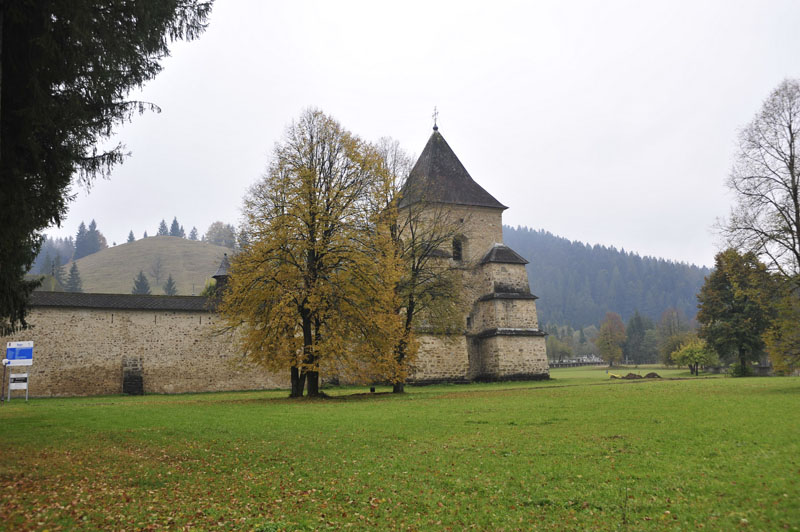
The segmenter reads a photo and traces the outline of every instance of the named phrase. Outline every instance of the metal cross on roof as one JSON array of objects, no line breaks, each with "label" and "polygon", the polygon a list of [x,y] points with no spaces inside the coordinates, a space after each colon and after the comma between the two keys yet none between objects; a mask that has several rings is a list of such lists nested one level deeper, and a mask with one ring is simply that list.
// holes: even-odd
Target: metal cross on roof
[{"label": "metal cross on roof", "polygon": [[434,131],[438,131],[438,127],[437,123],[438,119],[438,111],[436,105],[434,108],[434,113],[433,111],[432,117],[434,121],[433,129]]}]

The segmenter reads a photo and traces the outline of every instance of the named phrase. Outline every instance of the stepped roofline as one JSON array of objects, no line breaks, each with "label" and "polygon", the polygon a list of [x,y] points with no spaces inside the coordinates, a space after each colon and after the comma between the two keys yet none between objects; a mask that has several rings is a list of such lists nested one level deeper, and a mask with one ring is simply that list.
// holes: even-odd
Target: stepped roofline
[{"label": "stepped roofline", "polygon": [[507,208],[473,180],[465,168],[436,127],[421,154],[410,173],[402,193],[402,197],[398,205],[402,209],[420,201],[435,203],[453,204],[493,208],[505,210]]}]

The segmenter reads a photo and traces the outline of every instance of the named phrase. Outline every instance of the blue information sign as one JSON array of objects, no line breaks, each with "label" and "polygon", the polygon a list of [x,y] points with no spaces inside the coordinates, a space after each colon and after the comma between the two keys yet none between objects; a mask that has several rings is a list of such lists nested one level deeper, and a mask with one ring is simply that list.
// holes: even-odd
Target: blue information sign
[{"label": "blue information sign", "polygon": [[8,342],[7,345],[6,354],[7,364],[10,366],[23,366],[32,365],[33,351],[33,341],[24,341],[22,342]]}]

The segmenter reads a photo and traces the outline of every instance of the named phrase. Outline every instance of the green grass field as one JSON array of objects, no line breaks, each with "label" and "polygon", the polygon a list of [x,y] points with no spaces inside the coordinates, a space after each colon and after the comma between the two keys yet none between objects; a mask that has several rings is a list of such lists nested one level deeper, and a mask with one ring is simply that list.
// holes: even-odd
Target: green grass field
[{"label": "green grass field", "polygon": [[[333,389],[331,399],[290,401],[285,391],[161,396],[17,400],[0,408],[0,528],[53,530],[90,529],[115,530],[180,529],[198,530],[461,529],[728,530],[798,530],[800,516],[800,378],[703,378],[645,381],[611,381],[601,368],[555,369],[547,382],[410,387],[407,395],[365,394],[365,388]],[[666,377],[688,377],[687,370],[656,370]]]}]

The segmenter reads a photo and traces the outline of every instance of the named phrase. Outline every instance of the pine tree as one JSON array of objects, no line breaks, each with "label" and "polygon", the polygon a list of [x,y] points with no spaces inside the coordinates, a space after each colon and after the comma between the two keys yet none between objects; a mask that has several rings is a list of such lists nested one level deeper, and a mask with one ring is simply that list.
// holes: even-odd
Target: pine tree
[{"label": "pine tree", "polygon": [[76,262],[72,262],[72,265],[70,269],[68,278],[66,282],[65,290],[68,292],[82,292],[82,282]]},{"label": "pine tree", "polygon": [[38,273],[42,275],[50,275],[53,261],[53,259],[49,251],[44,254],[44,258],[40,265]]},{"label": "pine tree", "polygon": [[173,296],[177,294],[177,289],[174,281],[170,273],[166,282],[163,286],[164,293],[169,296]]},{"label": "pine tree", "polygon": [[81,221],[75,241],[75,251],[74,260],[76,260],[97,252],[108,247],[104,236],[98,231],[96,221],[92,220],[88,228]]},{"label": "pine tree", "polygon": [[178,222],[176,217],[174,217],[170,227],[169,234],[169,236],[180,237],[181,235],[181,228],[179,223]]},{"label": "pine tree", "polygon": [[162,219],[162,220],[159,225],[157,233],[157,236],[169,236],[169,230],[165,222],[166,221]]},{"label": "pine tree", "polygon": [[183,226],[181,224],[180,228],[178,237],[179,236],[181,238],[185,238],[186,236],[186,234]]},{"label": "pine tree", "polygon": [[135,241],[135,237],[133,232],[132,229],[129,233],[127,240],[127,243],[130,243]]},{"label": "pine tree", "polygon": [[159,73],[171,42],[178,39],[193,40],[203,33],[213,2],[202,0],[143,0],[135,2],[33,1],[0,2],[0,32],[2,36],[0,136],[0,179],[3,183],[0,198],[0,263],[0,335],[24,327],[28,296],[38,282],[24,279],[39,249],[42,229],[63,223],[73,187],[89,185],[98,176],[108,176],[113,166],[123,160],[126,154],[123,145],[109,146],[107,141],[114,133],[115,126],[129,120],[139,111],[158,108],[154,105],[125,99],[134,88],[140,87]]},{"label": "pine tree", "polygon": [[73,260],[79,259],[89,254],[86,252],[88,244],[87,241],[87,230],[84,222],[82,221],[79,226],[75,239],[75,252]]},{"label": "pine tree", "polygon": [[192,227],[192,228],[188,236],[189,240],[196,241],[198,240],[198,233],[196,227]]},{"label": "pine tree", "polygon": [[147,279],[142,270],[141,269],[137,276],[134,280],[133,288],[131,293],[135,295],[149,295],[151,292],[149,283]]},{"label": "pine tree", "polygon": [[143,237],[141,238],[146,238],[144,239],[148,238],[148,235],[146,229],[143,234]]},{"label": "pine tree", "polygon": [[55,258],[51,261],[50,274],[57,280],[60,285],[64,286],[65,282],[65,276],[64,267],[62,263],[60,254],[57,254]]}]

